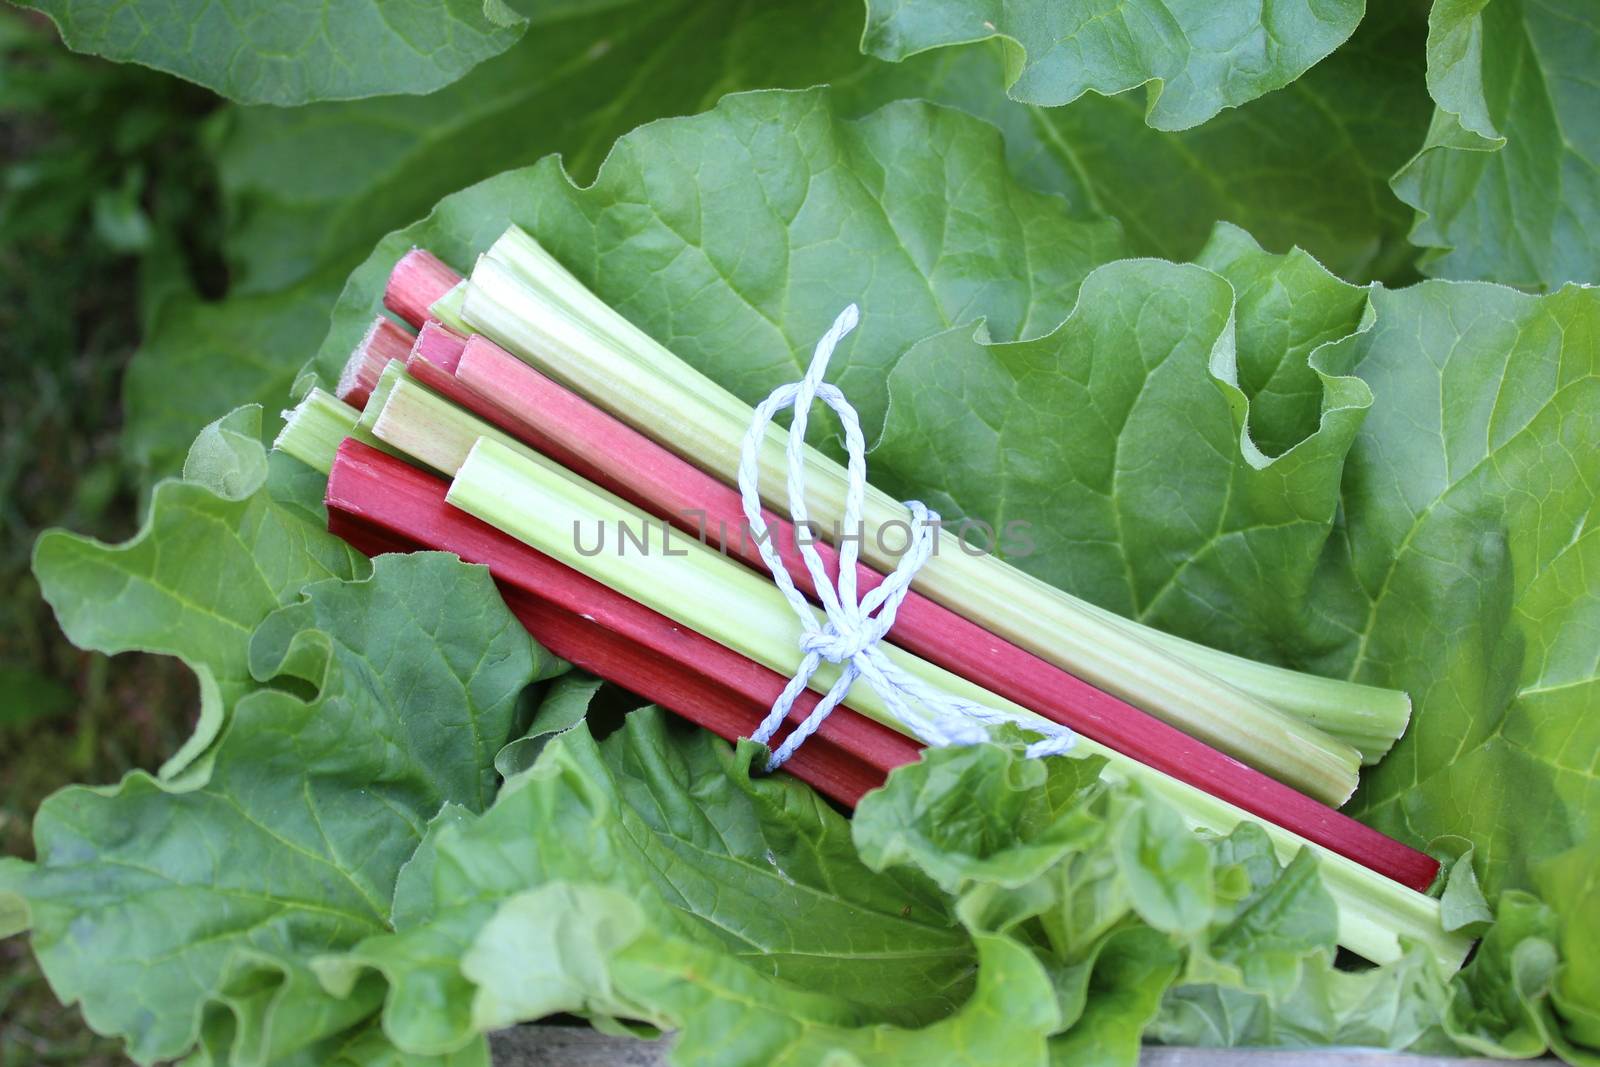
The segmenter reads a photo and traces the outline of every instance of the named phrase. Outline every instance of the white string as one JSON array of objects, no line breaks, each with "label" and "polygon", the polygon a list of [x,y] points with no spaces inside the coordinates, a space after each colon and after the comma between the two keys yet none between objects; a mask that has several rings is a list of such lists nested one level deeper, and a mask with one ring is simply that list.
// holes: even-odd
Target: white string
[{"label": "white string", "polygon": [[839,582],[835,588],[814,545],[796,534],[797,544],[827,621],[820,623],[785,568],[761,513],[758,458],[768,427],[777,411],[790,406],[794,412],[787,445],[787,485],[790,511],[796,531],[809,527],[805,499],[805,433],[812,400],[821,400],[838,415],[845,434],[848,482],[842,529],[845,533],[860,532],[866,482],[864,441],[857,414],[838,388],[822,381],[835,346],[859,323],[858,306],[850,304],[818,343],[803,380],[778,387],[758,406],[744,440],[738,479],[746,521],[764,562],[802,624],[802,662],[752,738],[767,744],[787,717],[794,702],[824,661],[842,665],[839,677],[814,709],[771,755],[766,769],[777,769],[815,732],[859,679],[866,679],[899,721],[928,746],[979,743],[990,739],[988,728],[1012,722],[1044,738],[1027,746],[1028,757],[1062,754],[1077,740],[1072,730],[1043,720],[1023,717],[960,698],[921,681],[893,662],[877,645],[890,628],[914,576],[932,552],[937,515],[915,500],[906,503],[911,521],[910,543],[892,572],[876,587],[858,599],[856,583],[859,537],[845,536],[839,551]]}]

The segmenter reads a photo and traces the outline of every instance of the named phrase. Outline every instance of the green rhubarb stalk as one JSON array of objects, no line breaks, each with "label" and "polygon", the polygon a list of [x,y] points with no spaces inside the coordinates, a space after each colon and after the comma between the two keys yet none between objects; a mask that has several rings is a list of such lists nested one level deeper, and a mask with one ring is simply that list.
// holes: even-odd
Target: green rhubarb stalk
[{"label": "green rhubarb stalk", "polygon": [[[682,534],[538,455],[484,437],[474,445],[459,468],[447,497],[451,504],[676,621],[780,673],[791,674],[799,667],[801,626],[786,600],[771,582],[695,539]],[[1269,823],[1263,827],[1285,861],[1305,846],[1317,852],[1323,880],[1339,906],[1339,943],[1377,963],[1399,959],[1406,941],[1426,944],[1448,971],[1460,966],[1470,941],[1441,929],[1438,902]],[[1174,806],[1191,826],[1223,834],[1251,817],[1240,809],[1080,735],[1075,752],[1106,758],[1108,780],[1136,783]],[[925,683],[1043,725],[1045,720],[1024,708],[896,647],[883,645],[884,655]],[[853,709],[901,732],[909,732],[869,685],[853,687],[847,704]],[[838,678],[838,666],[823,664],[811,684],[822,692]]]},{"label": "green rhubarb stalk", "polygon": [[[1243,660],[1173,639],[1087,604],[994,558],[947,552],[931,558],[917,576],[918,590],[1014,643],[1169,722],[1180,729],[1327,803],[1342,805],[1356,785],[1361,752],[1211,672],[1228,666],[1259,691],[1263,671],[1281,678],[1285,687],[1300,684],[1300,674],[1252,665],[1246,673],[1236,668]],[[466,293],[463,315],[469,325],[725,481],[734,479],[751,408],[659,346],[571,279],[546,255],[531,255],[527,236],[512,230],[477,264]],[[842,520],[846,477],[842,467],[811,449],[806,483],[812,517],[825,528]],[[873,565],[888,571],[897,561],[881,547],[903,540],[875,532],[908,517],[903,505],[869,486],[861,551]],[[769,503],[783,511],[786,462],[782,428],[772,427],[760,457],[761,481]],[[1366,727],[1370,713],[1365,692],[1338,688],[1335,695],[1350,702],[1346,713]],[[1339,721],[1325,679],[1300,689],[1318,697],[1329,721]],[[540,270],[551,276],[549,293],[531,289],[526,276]]]},{"label": "green rhubarb stalk", "polygon": [[272,444],[274,449],[284,452],[314,468],[324,472],[330,469],[340,443],[348,436],[366,437],[356,429],[361,412],[319,387],[313,389],[297,406],[281,413],[286,423]]},{"label": "green rhubarb stalk", "polygon": [[357,428],[368,433],[372,432],[376,419],[381,413],[394,386],[401,381],[413,381],[400,362],[392,360],[385,368],[372,390],[367,403],[359,414]]},{"label": "green rhubarb stalk", "polygon": [[388,384],[381,399],[376,391],[367,411],[375,413],[371,423],[371,432],[381,442],[428,467],[452,476],[460,467],[472,447],[480,437],[487,437],[508,448],[529,456],[535,455],[531,449],[436,394],[401,371]]},{"label": "green rhubarb stalk", "polygon": [[461,312],[465,299],[468,283],[463,279],[428,307],[433,318],[460,333],[474,332],[461,316]]}]

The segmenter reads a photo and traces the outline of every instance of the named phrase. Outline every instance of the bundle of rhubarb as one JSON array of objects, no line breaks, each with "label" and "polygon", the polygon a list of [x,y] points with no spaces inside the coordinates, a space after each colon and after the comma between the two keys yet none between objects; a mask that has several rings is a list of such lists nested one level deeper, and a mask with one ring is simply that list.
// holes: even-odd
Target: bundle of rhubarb
[{"label": "bundle of rhubarb", "polygon": [[[488,568],[512,611],[542,645],[570,662],[730,739],[749,737],[801,662],[800,625],[766,572],[734,486],[751,407],[690,367],[595,296],[527,234],[512,228],[480,258],[467,279],[423,249],[395,264],[381,315],[352,354],[335,396],[317,388],[287,415],[277,447],[325,473],[329,527],[364,553],[440,549]],[[1076,754],[1105,759],[1104,776],[1162,798],[1193,828],[1226,834],[1244,821],[1261,823],[1282,860],[1308,849],[1338,907],[1338,943],[1375,963],[1398,960],[1409,943],[1425,944],[1448,972],[1463,961],[1469,942],[1441,928],[1438,902],[1425,894],[1440,870],[1437,861],[1336,811],[1354,790],[1361,764],[1378,760],[1406,727],[1410,701],[1400,692],[1314,677],[1230,656],[1133,623],[1040,582],[991,554],[946,550],[926,561],[886,638],[885,653],[916,680],[1029,721],[1062,724],[1080,735]],[[783,769],[844,805],[854,805],[895,767],[917,760],[920,746],[873,688],[860,683]],[[859,538],[858,589],[874,589],[904,549],[905,506],[869,487]],[[844,519],[847,476],[841,464],[810,448],[806,504],[824,537]],[[769,509],[763,514],[783,564],[802,593],[816,597],[792,524]],[[759,455],[762,493],[785,491],[785,431],[771,427]],[[806,718],[839,671],[825,665],[790,711],[791,724]],[[834,579],[840,554],[824,541],[816,545]]]}]

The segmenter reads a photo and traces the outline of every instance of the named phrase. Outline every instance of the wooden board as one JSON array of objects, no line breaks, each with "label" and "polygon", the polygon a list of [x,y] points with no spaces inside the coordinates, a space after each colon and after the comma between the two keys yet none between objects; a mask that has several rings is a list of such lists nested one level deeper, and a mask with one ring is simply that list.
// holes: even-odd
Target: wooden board
[{"label": "wooden board", "polygon": [[[650,1042],[604,1035],[588,1028],[565,1026],[523,1026],[491,1035],[494,1067],[665,1067],[668,1040]],[[1422,1056],[1373,1050],[1264,1050],[1151,1047],[1145,1049],[1140,1061],[1141,1067],[1474,1067],[1505,1066],[1505,1062],[1486,1059]],[[1554,1060],[1541,1060],[1539,1064],[1556,1064]]]}]

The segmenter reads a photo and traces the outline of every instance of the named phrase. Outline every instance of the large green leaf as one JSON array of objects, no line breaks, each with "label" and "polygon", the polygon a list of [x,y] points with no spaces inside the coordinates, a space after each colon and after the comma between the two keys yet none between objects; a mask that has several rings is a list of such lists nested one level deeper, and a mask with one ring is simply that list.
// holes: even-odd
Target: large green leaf
[{"label": "large green leaf", "polygon": [[869,63],[856,49],[860,14],[849,5],[800,0],[671,0],[574,17],[543,25],[504,55],[488,62],[457,84],[422,98],[390,98],[286,109],[261,107],[233,109],[218,149],[220,180],[232,224],[226,240],[233,281],[239,292],[281,288],[320,264],[336,264],[347,273],[383,233],[422,218],[439,198],[485,178],[557,153],[575,180],[589,181],[617,137],[651,120],[705,110],[726,92],[765,87],[804,87],[832,79]]},{"label": "large green leaf", "polygon": [[[1178,632],[1234,650],[1407,690],[1417,705],[1412,727],[1391,756],[1366,776],[1356,809],[1384,828],[1420,844],[1449,833],[1472,840],[1487,892],[1531,884],[1529,865],[1589,838],[1600,807],[1592,769],[1600,721],[1589,714],[1600,680],[1594,649],[1600,622],[1595,527],[1600,448],[1600,293],[1575,287],[1541,299],[1490,286],[1441,282],[1368,295],[1338,282],[1301,256],[1267,257],[1236,232],[1222,231],[1202,259],[1217,271],[1138,263],[1110,264],[1089,277],[1077,311],[1054,335],[1018,345],[986,345],[957,329],[911,349],[890,378],[896,400],[873,470],[896,489],[993,522],[1028,519],[1041,552],[1018,562],[1069,589]],[[1293,446],[1270,460],[1256,448],[1252,437]]]},{"label": "large green leaf", "polygon": [[1427,272],[1447,278],[1491,280],[1534,289],[1553,289],[1568,281],[1600,281],[1600,89],[1592,75],[1600,42],[1600,15],[1584,0],[1438,0],[1431,15],[1428,48],[1428,86],[1438,106],[1422,152],[1395,177],[1394,190],[1418,211],[1412,240],[1432,250],[1424,262]]},{"label": "large green leaf", "polygon": [[452,0],[424,5],[395,0],[257,0],[220,4],[190,0],[30,0],[29,4],[51,17],[69,48],[165,70],[243,102],[283,105],[393,93],[426,93],[456,80],[484,59],[503,51],[518,39],[527,24],[502,3],[493,19],[484,0]]},{"label": "large green leaf", "polygon": [[[114,788],[65,790],[44,803],[35,822],[38,865],[12,887],[27,903],[35,952],[61,1000],[79,1004],[96,1030],[126,1037],[131,1055],[142,1062],[179,1056],[199,1041],[218,1062],[268,1063],[321,1046],[371,1013],[381,991],[369,986],[342,1000],[327,996],[306,966],[309,958],[387,929],[399,869],[417,848],[429,819],[447,803],[481,811],[494,795],[493,756],[510,734],[517,695],[539,667],[550,662],[500,602],[486,572],[441,554],[380,557],[369,580],[313,582],[300,598],[268,615],[248,637],[248,662],[256,688],[236,702],[205,783],[179,790],[136,771]],[[104,625],[131,628],[144,623],[112,608]],[[106,605],[92,589],[83,602]]]},{"label": "large green leaf", "polygon": [[[1046,1051],[1045,1034],[1056,1015],[1046,974],[1021,946],[1000,937],[975,937],[978,966],[976,989],[959,1010],[926,1026],[910,1029],[864,1019],[840,999],[791,989],[732,958],[651,927],[644,907],[614,888],[557,881],[507,900],[483,929],[461,963],[463,972],[477,986],[473,1018],[484,1027],[544,1016],[562,1010],[645,1019],[679,1031],[670,1055],[671,1063],[709,1067],[757,1064],[791,1067],[822,1063],[859,1067],[875,1063],[913,1063],[954,1067],[985,1067],[992,1064],[1044,1067]],[[528,959],[540,965],[530,973]]]},{"label": "large green leaf", "polygon": [[1600,961],[1590,949],[1600,938],[1600,842],[1592,840],[1544,863],[1537,872],[1538,889],[1549,899],[1560,901],[1566,906],[1557,917],[1562,964],[1555,979],[1552,998],[1561,1019],[1561,1036],[1554,1046],[1558,1054],[1578,1063],[1577,1046],[1586,1046],[1591,1061],[1600,1060],[1600,980]]},{"label": "large green leaf", "polygon": [[383,233],[423,215],[438,198],[481,179],[557,152],[574,181],[589,181],[616,137],[650,119],[707,108],[724,92],[768,86],[800,87],[832,79],[841,111],[858,116],[899,97],[925,97],[969,111],[1002,127],[1010,165],[1026,184],[1067,197],[1073,216],[1089,221],[1110,213],[1125,225],[1135,250],[1183,260],[1197,253],[1216,219],[1237,221],[1275,249],[1300,244],[1347,277],[1389,276],[1407,267],[1409,213],[1387,188],[1386,177],[1410,155],[1425,129],[1419,25],[1401,9],[1374,14],[1350,44],[1299,81],[1193,131],[1166,134],[1146,127],[1133,97],[1087,97],[1067,108],[1048,109],[1012,102],[993,89],[1004,59],[993,46],[946,49],[896,65],[860,56],[858,15],[846,5],[718,0],[708,4],[643,5],[551,22],[454,85],[428,96],[323,104],[299,109],[235,108],[221,125],[218,157],[230,228],[226,243],[235,297],[216,306],[185,298],[164,309],[128,383],[129,438],[139,459],[159,472],[174,464],[195,425],[240,402],[279,403],[283,379],[301,362],[341,279]]},{"label": "large green leaf", "polygon": [[1016,100],[1048,106],[1067,105],[1088,91],[1108,95],[1149,84],[1145,119],[1158,129],[1185,129],[1291,82],[1349,38],[1363,14],[1363,0],[1268,0],[1264,3],[1239,0],[1165,2],[1138,0],[1116,4],[1038,0],[990,0],[977,4],[953,0],[869,0],[863,49],[888,60],[900,60],[930,49],[997,36],[1008,43],[1007,89]]},{"label": "large green leaf", "polygon": [[165,481],[155,488],[145,528],[128,543],[113,546],[61,531],[49,531],[37,541],[33,570],[65,634],[79,647],[112,654],[135,649],[180,657],[200,678],[201,718],[193,740],[167,767],[178,770],[214,739],[226,709],[256,686],[247,662],[251,632],[268,614],[296,598],[304,584],[328,577],[351,578],[367,573],[365,560],[323,529],[319,499],[301,492],[291,476],[293,461],[283,461],[283,477],[269,479],[267,457],[259,442],[260,410],[243,408],[208,428],[197,441],[184,479]]},{"label": "large green leaf", "polygon": [[1263,831],[1249,825],[1222,839],[1199,837],[1159,803],[1098,782],[1099,760],[1030,760],[999,746],[931,750],[864,800],[851,826],[790,780],[749,778],[753,745],[734,751],[647,708],[598,745],[582,724],[556,735],[484,816],[440,828],[425,866],[431,898],[411,912],[419,921],[316,964],[335,993],[355,992],[370,968],[390,982],[384,1028],[398,1047],[424,1053],[447,1050],[483,1031],[562,1012],[584,1013],[606,1026],[621,1018],[677,1031],[673,1061],[705,1065],[909,1062],[951,1064],[1078,1062],[1093,1050],[1097,1062],[1130,1064],[1167,987],[1183,973],[1193,989],[1215,983],[1272,997],[1295,984],[1301,964],[1331,956],[1336,914],[1308,853],[1281,868]]},{"label": "large green leaf", "polygon": [[[992,345],[961,327],[932,337],[908,351],[891,374],[892,416],[873,458],[873,479],[899,495],[921,497],[948,517],[982,518],[999,529],[1014,521],[1032,549],[1015,562],[1041,577],[1124,614],[1176,631],[1284,657],[1281,642],[1294,631],[1336,508],[1342,463],[1371,397],[1363,383],[1349,378],[1318,379],[1304,364],[1316,343],[1348,333],[1359,321],[1365,298],[1299,254],[1268,258],[1238,231],[1223,230],[1208,254],[1235,282],[1201,267],[1127,260],[1101,267],[1086,280],[1080,301],[1060,328],[1037,341]],[[1271,458],[1256,443],[1257,438],[1281,453]]]},{"label": "large green leaf", "polygon": [[[1246,823],[1223,839],[1195,834],[1158,800],[1097,784],[1098,761],[1023,761],[1015,751],[989,747],[929,750],[919,763],[896,770],[885,789],[865,797],[854,821],[858,848],[873,867],[913,866],[935,876],[960,899],[956,911],[974,932],[1004,934],[1027,946],[1051,973],[1061,1014],[1050,1046],[1053,1063],[1134,1063],[1143,1033],[1176,980],[1183,995],[1240,996],[1275,1005],[1297,988],[1303,971],[1327,970],[1336,934],[1336,907],[1321,885],[1309,852],[1281,866],[1263,830]],[[1430,969],[1433,985],[1442,992],[1442,980]]]},{"label": "large green leaf", "polygon": [[1401,292],[1374,292],[1372,328],[1321,350],[1315,362],[1329,372],[1360,375],[1376,397],[1345,467],[1342,525],[1332,540],[1313,602],[1327,632],[1340,635],[1340,673],[1409,690],[1418,707],[1412,727],[1387,760],[1367,775],[1356,808],[1379,826],[1420,841],[1448,832],[1473,841],[1487,893],[1532,884],[1530,865],[1593,836],[1600,805],[1592,755],[1600,746],[1600,718],[1592,714],[1600,686],[1595,650],[1600,629],[1600,394],[1600,290],[1569,288],[1541,299],[1482,284],[1431,282]]},{"label": "large green leaf", "polygon": [[130,363],[122,384],[126,418],[123,440],[130,457],[157,476],[171,471],[183,457],[185,447],[198,426],[241,404],[255,404],[274,414],[259,429],[270,437],[279,425],[275,413],[286,405],[297,361],[314,348],[326,328],[326,316],[335,299],[342,271],[323,272],[278,292],[233,296],[216,303],[185,293],[176,293],[160,303],[141,347]]},{"label": "large green leaf", "polygon": [[1456,1050],[1441,1031],[1449,995],[1429,954],[1419,947],[1392,965],[1364,972],[1334,968],[1332,957],[1322,954],[1304,962],[1301,982],[1285,995],[1271,997],[1256,991],[1218,984],[1176,985],[1166,994],[1161,1014],[1149,1031],[1152,1038],[1168,1044],[1211,1047],[1266,1046],[1317,1048],[1352,1046],[1452,1053]]},{"label": "large green leaf", "polygon": [[[816,1005],[832,1023],[927,1022],[950,1012],[970,990],[975,949],[927,882],[911,876],[874,876],[856,858],[847,821],[791,778],[750,779],[751,748],[734,755],[722,742],[651,709],[631,714],[622,729],[597,745],[584,725],[552,737],[531,769],[511,781],[487,816],[442,829],[434,842],[429,903],[412,911],[423,920],[318,965],[336,991],[357,989],[367,967],[380,970],[391,986],[384,1028],[401,1047],[430,1052],[454,1048],[483,1026],[484,1012],[498,1025],[559,1010],[584,1010],[661,1021],[661,1005],[632,1013],[594,999],[530,1010],[606,966],[605,955],[643,927],[661,938],[659,969],[676,968],[681,953],[714,967],[731,985],[763,990],[765,999]],[[476,943],[479,960],[500,938],[485,924],[539,921],[521,895],[567,882],[609,887],[632,898],[638,918],[615,914],[605,894],[574,893],[568,921],[504,937],[559,937],[565,947],[534,955],[512,950],[528,980],[507,980],[477,994],[456,963]]]},{"label": "large green leaf", "polygon": [[427,245],[447,260],[466,265],[513,222],[534,234],[586,284],[689,361],[745,397],[756,397],[794,376],[798,359],[848,302],[861,304],[864,322],[834,357],[833,376],[849,393],[871,435],[881,423],[886,402],[885,373],[910,343],[936,330],[983,317],[993,336],[1007,338],[1044,333],[1066,314],[1088,269],[1121,249],[1114,223],[1068,219],[1058,200],[1019,185],[1006,165],[999,131],[967,115],[918,102],[893,103],[861,119],[840,119],[825,89],[796,93],[763,92],[726,97],[711,113],[647,126],[620,140],[590,187],[577,188],[552,158],[446,198],[425,221],[385,238],[348,284],[313,370],[331,377],[364,327],[395,258],[413,244]]},{"label": "large green leaf", "polygon": [[992,89],[1004,70],[1004,53],[994,44],[943,49],[894,64],[874,63],[836,84],[841,96],[860,109],[903,96],[924,97],[961,108],[997,124],[1005,133],[1008,155],[1022,180],[1067,197],[1073,211],[1082,215],[1109,214],[1123,223],[1132,251],[1185,261],[1198,253],[1218,220],[1239,224],[1272,250],[1303,247],[1336,273],[1355,280],[1404,276],[1416,251],[1405,239],[1413,214],[1389,189],[1388,179],[1415,151],[1427,129],[1429,105],[1424,87],[1424,14],[1405,5],[1385,5],[1368,16],[1350,41],[1292,84],[1182,132],[1148,127],[1139,90],[1108,97],[1089,93],[1066,107],[1047,108],[1006,99]]}]

